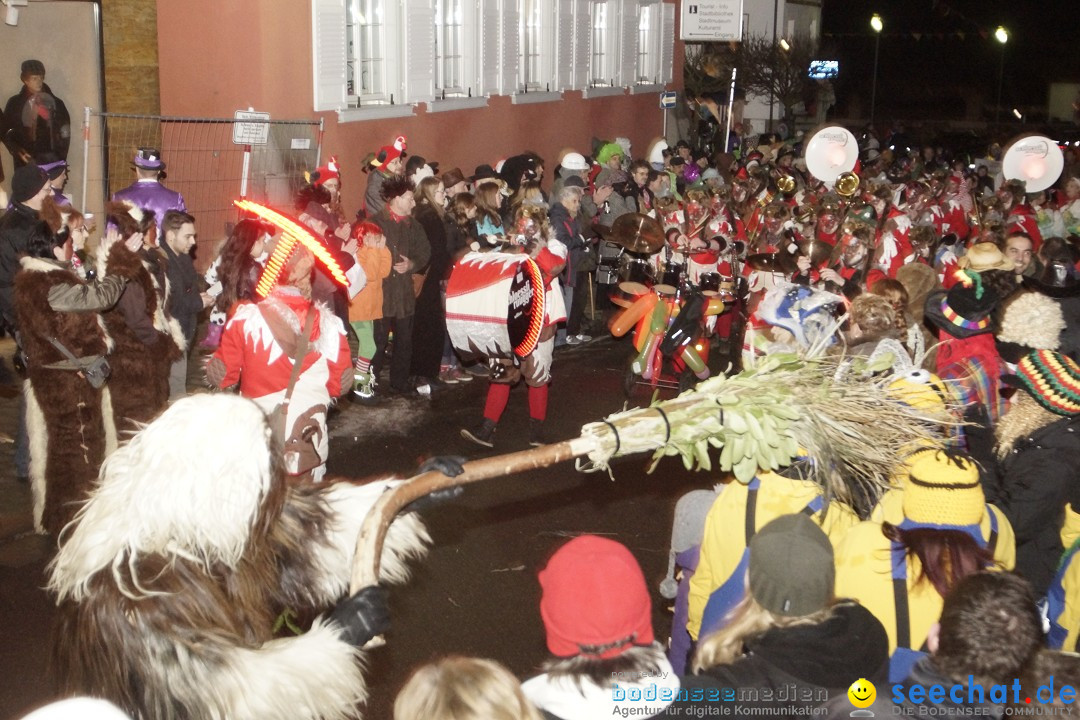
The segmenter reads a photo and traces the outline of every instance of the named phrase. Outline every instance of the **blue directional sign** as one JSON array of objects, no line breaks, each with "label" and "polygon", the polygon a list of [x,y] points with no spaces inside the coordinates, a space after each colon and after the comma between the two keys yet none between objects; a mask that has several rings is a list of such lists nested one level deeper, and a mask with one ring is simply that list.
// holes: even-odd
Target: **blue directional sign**
[{"label": "blue directional sign", "polygon": [[667,91],[660,93],[659,105],[661,109],[670,109],[676,106],[677,93],[674,91]]}]

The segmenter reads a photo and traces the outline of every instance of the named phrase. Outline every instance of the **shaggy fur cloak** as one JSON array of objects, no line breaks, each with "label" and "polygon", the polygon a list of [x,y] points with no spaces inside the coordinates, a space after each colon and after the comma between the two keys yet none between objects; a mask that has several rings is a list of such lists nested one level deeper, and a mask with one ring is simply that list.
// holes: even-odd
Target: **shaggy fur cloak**
[{"label": "shaggy fur cloak", "polygon": [[[50,567],[50,590],[56,594],[60,608],[54,660],[64,690],[107,698],[139,719],[280,720],[351,717],[366,695],[357,650],[340,639],[337,626],[321,617],[303,636],[274,639],[270,628],[282,608],[322,610],[346,592],[358,530],[369,508],[394,481],[291,486],[276,465],[264,413],[251,401],[231,395],[197,395],[178,401],[105,461],[99,484]],[[401,582],[407,575],[404,560],[424,553],[428,537],[415,515],[405,515],[390,526],[381,561],[384,580]]]},{"label": "shaggy fur cloak", "polygon": [[[115,341],[115,349],[109,360],[112,370],[109,381],[112,410],[118,433],[134,431],[140,424],[148,423],[160,413],[168,403],[169,391],[168,379],[172,362],[181,357],[185,344],[179,325],[165,313],[161,300],[168,290],[159,286],[139,253],[134,253],[118,242],[109,250],[101,275],[118,275],[128,280],[128,287],[117,306],[103,315],[108,333]],[[139,312],[145,309],[145,318],[151,322],[157,338],[151,345],[142,340],[125,317],[125,306],[130,310],[131,301],[141,296],[145,307],[135,308]]]},{"label": "shaggy fur cloak", "polygon": [[66,359],[49,341],[50,337],[58,339],[78,358],[108,354],[110,342],[98,312],[57,312],[51,309],[48,297],[51,289],[63,285],[76,286],[85,285],[72,271],[56,263],[34,258],[24,258],[15,280],[14,298],[23,348],[27,356],[27,381],[24,387],[27,405],[27,428],[30,438],[34,522],[37,530],[56,536],[74,516],[80,502],[85,500],[106,454],[106,424],[112,420],[103,414],[103,389],[96,389],[74,371],[43,367]]}]

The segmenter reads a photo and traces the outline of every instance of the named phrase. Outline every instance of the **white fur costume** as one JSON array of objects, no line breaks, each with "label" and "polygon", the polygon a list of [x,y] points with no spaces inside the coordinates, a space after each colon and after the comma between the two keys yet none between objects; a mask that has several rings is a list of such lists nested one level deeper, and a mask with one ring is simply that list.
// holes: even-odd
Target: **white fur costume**
[{"label": "white fur costume", "polygon": [[[225,394],[192,396],[179,401],[105,461],[97,489],[78,515],[50,569],[49,589],[57,594],[60,616],[55,654],[63,688],[107,698],[138,718],[197,718],[211,720],[274,720],[352,717],[366,695],[357,649],[340,639],[338,627],[321,617],[303,636],[273,639],[270,626],[282,608],[322,610],[346,593],[358,529],[374,501],[397,480],[294,486],[286,483],[270,446],[270,433],[263,412],[249,400]],[[405,515],[391,524],[381,558],[383,579],[400,582],[408,576],[404,560],[422,555],[429,537],[415,515]]]}]

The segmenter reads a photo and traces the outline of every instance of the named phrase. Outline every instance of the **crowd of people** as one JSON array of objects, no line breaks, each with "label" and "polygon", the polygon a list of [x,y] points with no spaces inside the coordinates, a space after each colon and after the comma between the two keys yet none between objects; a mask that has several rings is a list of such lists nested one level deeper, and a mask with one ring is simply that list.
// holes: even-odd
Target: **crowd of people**
[{"label": "crowd of people", "polygon": [[[48,93],[41,62],[23,63],[24,92],[8,105],[42,104],[49,122],[28,135],[22,125],[4,133],[15,164],[10,202],[0,220],[0,318],[17,342],[24,379],[15,472],[32,483],[36,526],[62,542],[49,585],[60,599],[67,630],[66,689],[102,693],[134,716],[189,716],[291,717],[290,696],[312,717],[339,717],[365,695],[354,653],[388,626],[385,592],[372,587],[351,596],[312,626],[306,652],[275,644],[267,624],[279,608],[323,610],[343,595],[356,527],[340,530],[347,509],[367,508],[395,481],[346,489],[323,481],[330,450],[328,411],[342,397],[367,407],[391,396],[413,399],[483,376],[489,383],[480,420],[461,435],[490,449],[514,383],[526,382],[531,445],[542,446],[555,347],[587,343],[603,328],[594,315],[622,285],[683,300],[704,290],[724,303],[724,313],[701,322],[724,343],[734,372],[776,352],[828,352],[888,384],[897,402],[939,414],[932,445],[914,444],[885,493],[836,492],[805,478],[812,456],[723,485],[680,504],[676,611],[667,646],[652,622],[652,597],[636,558],[614,540],[582,535],[557,548],[538,578],[550,662],[523,684],[496,661],[451,656],[415,671],[393,708],[395,719],[674,717],[766,689],[754,702],[788,718],[812,708],[846,717],[849,687],[862,682],[881,687],[874,710],[900,687],[964,684],[1035,686],[1078,683],[1080,452],[1080,169],[1070,155],[1063,174],[1035,192],[1003,174],[1000,144],[973,158],[931,146],[907,149],[866,129],[854,173],[824,183],[807,171],[801,137],[741,136],[738,148],[710,156],[660,139],[638,154],[624,137],[565,152],[550,163],[529,150],[466,174],[409,152],[403,135],[361,159],[331,160],[307,174],[285,216],[253,205],[232,229],[204,275],[194,269],[197,218],[164,182],[165,160],[156,148],[140,148],[132,159],[135,181],[106,204],[100,240],[87,243],[95,222],[63,194],[67,168],[60,102]],[[493,268],[530,268],[543,309],[526,344],[497,348],[457,308],[464,274],[492,280]],[[141,509],[140,463],[176,473],[178,434],[216,431],[221,457],[245,450],[260,461],[248,474],[189,460],[190,498],[153,494],[169,526],[149,529],[130,513]],[[427,536],[413,514],[406,514],[386,555],[393,579],[404,579],[403,561],[420,553]],[[210,387],[235,391],[250,404],[230,406],[221,393],[189,399],[191,356],[200,338]],[[662,228],[657,249],[627,243],[618,220],[631,214]],[[246,706],[232,685],[258,672],[272,702]],[[322,660],[294,653],[330,653],[341,670],[331,688],[301,666]],[[366,183],[362,208],[345,208],[344,182]],[[182,608],[158,597],[190,586],[204,593]],[[988,697],[978,702],[993,717],[1023,699]],[[186,647],[183,633],[210,633],[209,651]],[[124,613],[147,620],[144,649]],[[93,546],[111,522],[117,539],[101,552]],[[234,420],[255,408],[251,427],[221,427]],[[422,468],[461,473],[456,458]]]}]

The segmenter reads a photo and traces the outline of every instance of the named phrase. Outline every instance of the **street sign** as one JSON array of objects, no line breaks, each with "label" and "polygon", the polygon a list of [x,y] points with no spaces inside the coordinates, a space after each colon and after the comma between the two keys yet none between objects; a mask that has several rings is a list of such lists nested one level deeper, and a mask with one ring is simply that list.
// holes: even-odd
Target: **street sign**
[{"label": "street sign", "polygon": [[248,111],[236,111],[234,115],[235,121],[233,127],[233,143],[239,145],[264,145],[268,143],[270,113],[256,112],[249,108]]},{"label": "street sign", "polygon": [[659,105],[661,109],[670,109],[676,107],[677,93],[674,91],[666,91],[660,93]]},{"label": "street sign", "polygon": [[740,41],[742,37],[743,5],[742,0],[680,0],[681,8],[681,40],[686,41]]}]

